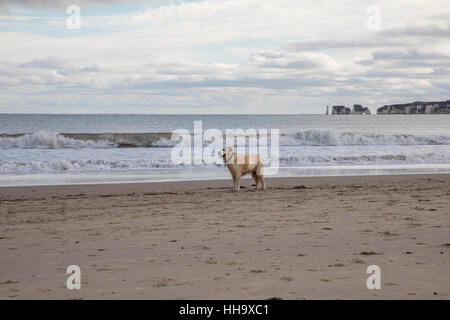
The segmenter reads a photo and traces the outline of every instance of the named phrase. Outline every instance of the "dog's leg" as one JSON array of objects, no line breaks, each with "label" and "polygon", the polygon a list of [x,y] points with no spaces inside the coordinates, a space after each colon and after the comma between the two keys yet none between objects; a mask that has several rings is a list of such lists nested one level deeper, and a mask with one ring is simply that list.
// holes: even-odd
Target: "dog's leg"
[{"label": "dog's leg", "polygon": [[233,190],[234,192],[237,188],[236,181],[236,176],[234,175],[232,175],[233,183]]},{"label": "dog's leg", "polygon": [[265,190],[265,183],[264,178],[261,174],[259,177],[259,178],[261,181],[262,185],[262,189]]},{"label": "dog's leg", "polygon": [[240,184],[241,176],[239,173],[236,178],[236,185],[237,189],[235,190],[239,191],[240,189]]},{"label": "dog's leg", "polygon": [[258,158],[258,163],[256,169],[256,173],[257,179],[261,182],[262,188],[264,191],[265,189],[265,183],[263,175],[263,170],[264,164]]},{"label": "dog's leg", "polygon": [[257,177],[256,172],[253,172],[251,173],[253,178],[255,181],[255,186],[256,184],[255,190],[258,190],[258,186],[259,182],[258,175]]}]

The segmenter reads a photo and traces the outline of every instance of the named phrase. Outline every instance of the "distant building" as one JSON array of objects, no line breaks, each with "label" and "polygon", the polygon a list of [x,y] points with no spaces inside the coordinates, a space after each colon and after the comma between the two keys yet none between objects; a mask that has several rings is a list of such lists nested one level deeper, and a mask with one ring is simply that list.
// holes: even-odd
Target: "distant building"
[{"label": "distant building", "polygon": [[332,107],[332,114],[351,114],[351,109],[347,107],[338,105]]},{"label": "distant building", "polygon": [[404,104],[400,104],[386,105],[377,109],[377,114],[450,114],[450,99],[445,101],[433,102],[422,102],[418,101],[410,103]]},{"label": "distant building", "polygon": [[371,113],[370,109],[368,107],[364,107],[358,104],[354,104],[356,105],[353,105],[353,109],[351,113],[353,114],[357,114],[370,115]]}]

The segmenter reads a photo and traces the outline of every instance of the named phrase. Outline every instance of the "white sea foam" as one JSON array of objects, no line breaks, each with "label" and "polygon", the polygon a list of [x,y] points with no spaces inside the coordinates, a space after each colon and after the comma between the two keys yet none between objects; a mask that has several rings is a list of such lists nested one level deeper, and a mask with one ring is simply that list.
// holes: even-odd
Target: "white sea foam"
[{"label": "white sea foam", "polygon": [[23,148],[27,149],[40,148],[80,148],[85,147],[90,148],[111,146],[111,144],[106,141],[94,141],[89,139],[85,140],[71,138],[57,133],[40,131],[35,133],[18,136],[6,136],[0,137],[0,148]]},{"label": "white sea foam", "polygon": [[287,146],[300,146],[304,145],[308,146],[342,146],[365,145],[450,145],[450,136],[442,135],[423,135],[401,134],[362,133],[344,132],[329,130],[306,130],[290,134],[282,135],[280,138],[280,145]]},{"label": "white sea foam", "polygon": [[[170,141],[170,133],[106,133],[90,134],[86,133],[70,134],[63,134],[52,132],[40,131],[32,134],[12,135],[4,134],[0,136],[0,148],[4,149],[11,148],[25,148],[29,149],[38,148],[94,148],[117,147],[173,147],[178,141]],[[365,133],[345,132],[330,130],[313,129],[315,130],[305,130],[290,134],[282,134],[280,137],[280,146],[346,146],[409,145],[450,145],[450,136],[444,135],[423,135],[401,134]]]},{"label": "white sea foam", "polygon": [[[217,165],[175,165],[170,159],[171,149],[179,141],[170,141],[171,133],[60,133],[40,131],[32,134],[0,134],[0,173],[91,172],[107,172],[133,170],[153,170],[169,168],[203,168],[214,167]],[[433,164],[450,163],[450,135],[396,134],[345,132],[334,130],[310,129],[287,134],[280,135],[280,166],[312,166],[404,164]]]},{"label": "white sea foam", "polygon": [[[102,172],[152,170],[174,168],[212,168],[218,166],[214,164],[208,164],[197,165],[189,164],[175,165],[170,158],[170,148],[137,148],[131,149],[107,148],[105,149],[62,149],[49,151],[43,150],[35,150],[21,149],[11,150],[10,155],[0,160],[0,173],[65,172]],[[324,147],[320,146],[282,147],[280,151],[279,166],[326,166],[374,164],[372,165],[391,164],[433,164],[450,163],[450,148],[446,145],[436,146],[331,146]],[[270,157],[264,157],[264,162],[270,167]],[[29,159],[30,154],[34,157]]]},{"label": "white sea foam", "polygon": [[91,171],[104,172],[114,171],[135,170],[145,170],[163,168],[188,167],[186,166],[178,166],[173,164],[169,161],[161,160],[146,160],[142,159],[136,160],[59,160],[34,160],[28,161],[24,160],[20,161],[0,161],[0,173],[19,173],[42,172],[87,172]]}]

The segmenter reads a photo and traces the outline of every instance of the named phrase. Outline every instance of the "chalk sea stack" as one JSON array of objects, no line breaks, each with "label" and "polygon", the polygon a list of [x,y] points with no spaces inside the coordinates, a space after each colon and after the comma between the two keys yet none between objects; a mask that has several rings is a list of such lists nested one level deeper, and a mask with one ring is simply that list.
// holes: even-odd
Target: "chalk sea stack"
[{"label": "chalk sea stack", "polygon": [[356,104],[353,106],[352,114],[359,114],[366,115],[370,115],[371,113],[370,109],[367,107],[363,107],[362,105]]},{"label": "chalk sea stack", "polygon": [[351,114],[351,109],[347,107],[339,105],[335,106],[333,106],[332,110],[332,114]]}]

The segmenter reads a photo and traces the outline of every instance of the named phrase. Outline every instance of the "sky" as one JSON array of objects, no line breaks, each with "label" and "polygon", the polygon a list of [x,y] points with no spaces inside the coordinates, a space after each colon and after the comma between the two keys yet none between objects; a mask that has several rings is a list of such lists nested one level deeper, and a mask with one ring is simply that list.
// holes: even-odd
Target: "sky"
[{"label": "sky", "polygon": [[450,2],[446,0],[391,0],[387,1],[307,0],[215,0],[171,1],[71,0],[0,0],[0,113],[109,113],[220,114],[233,113],[262,114],[293,113],[325,113],[326,106],[362,104],[374,111],[383,105],[416,101],[434,101],[450,99]]}]

